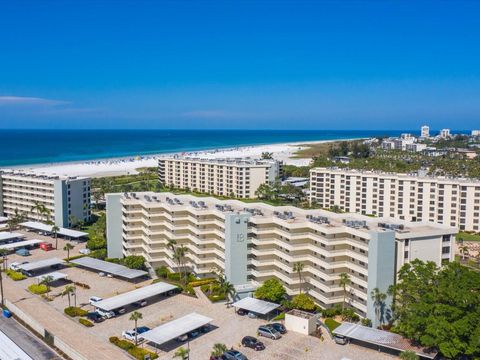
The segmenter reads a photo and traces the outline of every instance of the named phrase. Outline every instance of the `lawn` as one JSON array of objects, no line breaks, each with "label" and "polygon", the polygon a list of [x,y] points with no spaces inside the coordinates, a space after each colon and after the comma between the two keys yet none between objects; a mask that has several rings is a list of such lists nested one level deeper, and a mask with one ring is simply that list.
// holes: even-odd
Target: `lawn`
[{"label": "lawn", "polygon": [[462,232],[462,231],[458,233],[456,237],[457,240],[470,241],[480,241],[480,234],[471,232]]},{"label": "lawn", "polygon": [[325,325],[327,326],[330,331],[330,332],[334,333],[333,332],[337,327],[341,325],[340,323],[331,318],[328,318],[324,320]]}]

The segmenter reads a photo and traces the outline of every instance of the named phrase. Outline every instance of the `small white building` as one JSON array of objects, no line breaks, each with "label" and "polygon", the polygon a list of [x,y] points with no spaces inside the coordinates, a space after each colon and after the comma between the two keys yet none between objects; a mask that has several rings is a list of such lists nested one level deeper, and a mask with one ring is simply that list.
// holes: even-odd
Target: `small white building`
[{"label": "small white building", "polygon": [[305,335],[309,335],[315,333],[317,328],[317,322],[319,315],[313,314],[299,310],[294,309],[285,314],[285,326],[288,331],[293,331]]}]

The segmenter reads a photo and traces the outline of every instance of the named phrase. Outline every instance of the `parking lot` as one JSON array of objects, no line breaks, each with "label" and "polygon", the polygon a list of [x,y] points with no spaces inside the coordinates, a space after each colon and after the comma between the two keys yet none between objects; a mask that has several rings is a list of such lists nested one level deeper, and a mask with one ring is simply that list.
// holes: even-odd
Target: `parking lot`
[{"label": "parking lot", "polygon": [[[136,310],[142,313],[143,319],[139,320],[138,325],[153,328],[164,323],[195,312],[212,318],[213,329],[209,332],[191,340],[188,345],[190,349],[190,359],[208,359],[214,343],[224,343],[228,348],[232,347],[241,351],[250,359],[327,359],[332,360],[349,359],[353,360],[382,359],[391,359],[395,357],[352,345],[343,346],[335,344],[326,333],[323,340],[290,332],[277,341],[261,337],[266,347],[263,351],[256,352],[252,349],[240,347],[242,338],[247,335],[256,336],[256,329],[267,321],[260,319],[253,319],[235,314],[235,309],[224,304],[213,304],[202,294],[197,298],[179,294],[168,297],[159,296],[145,306]],[[99,276],[98,273],[77,267],[66,267],[58,271],[68,274],[69,280],[88,285],[90,290],[77,286],[77,305],[87,310],[94,310],[88,301],[90,296],[106,298],[150,284],[152,280],[135,283],[113,278]],[[57,296],[64,290],[66,283],[52,284],[50,295],[54,298],[51,302],[43,301],[62,315],[65,320],[64,326],[75,328],[82,328],[109,346],[115,346],[108,343],[108,338],[112,336],[121,337],[122,331],[133,329],[134,323],[129,319],[130,311],[124,314],[97,324],[93,327],[86,329],[78,321],[63,314],[63,309],[69,305],[67,296]],[[62,250],[66,241],[59,238],[59,250],[45,251],[37,249],[31,251],[32,255],[26,258],[11,254],[8,261],[34,261],[51,257],[66,258],[66,252]],[[146,344],[141,345],[158,352],[160,359],[172,359],[174,353],[181,346],[187,347],[186,343],[172,341],[156,349]],[[6,285],[12,290],[16,288],[23,292],[30,284],[37,281],[32,277],[22,281],[16,282],[6,279]],[[29,238],[35,238],[53,243],[55,239],[28,232],[23,232]],[[71,256],[79,254],[79,250],[84,248],[84,243],[78,243],[71,252]]]}]

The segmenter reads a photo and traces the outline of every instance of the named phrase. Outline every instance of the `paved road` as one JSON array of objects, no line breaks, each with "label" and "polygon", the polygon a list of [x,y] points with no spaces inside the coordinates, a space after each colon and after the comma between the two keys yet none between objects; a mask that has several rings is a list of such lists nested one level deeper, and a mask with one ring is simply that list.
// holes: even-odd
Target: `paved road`
[{"label": "paved road", "polygon": [[12,318],[8,319],[0,315],[0,330],[4,333],[21,348],[33,359],[38,360],[57,360],[61,359],[58,355],[49,348],[40,340],[35,336],[29,332]]}]

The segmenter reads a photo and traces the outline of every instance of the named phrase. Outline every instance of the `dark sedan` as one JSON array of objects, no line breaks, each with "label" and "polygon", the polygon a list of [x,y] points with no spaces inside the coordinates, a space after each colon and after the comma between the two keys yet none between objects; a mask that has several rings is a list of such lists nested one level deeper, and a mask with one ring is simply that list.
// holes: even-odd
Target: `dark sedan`
[{"label": "dark sedan", "polygon": [[255,337],[249,336],[245,336],[242,340],[241,342],[243,346],[251,348],[255,350],[256,351],[264,350],[265,349],[265,345],[257,339]]},{"label": "dark sedan", "polygon": [[273,323],[266,325],[273,328],[282,334],[285,334],[287,331],[283,324],[279,323]]}]

